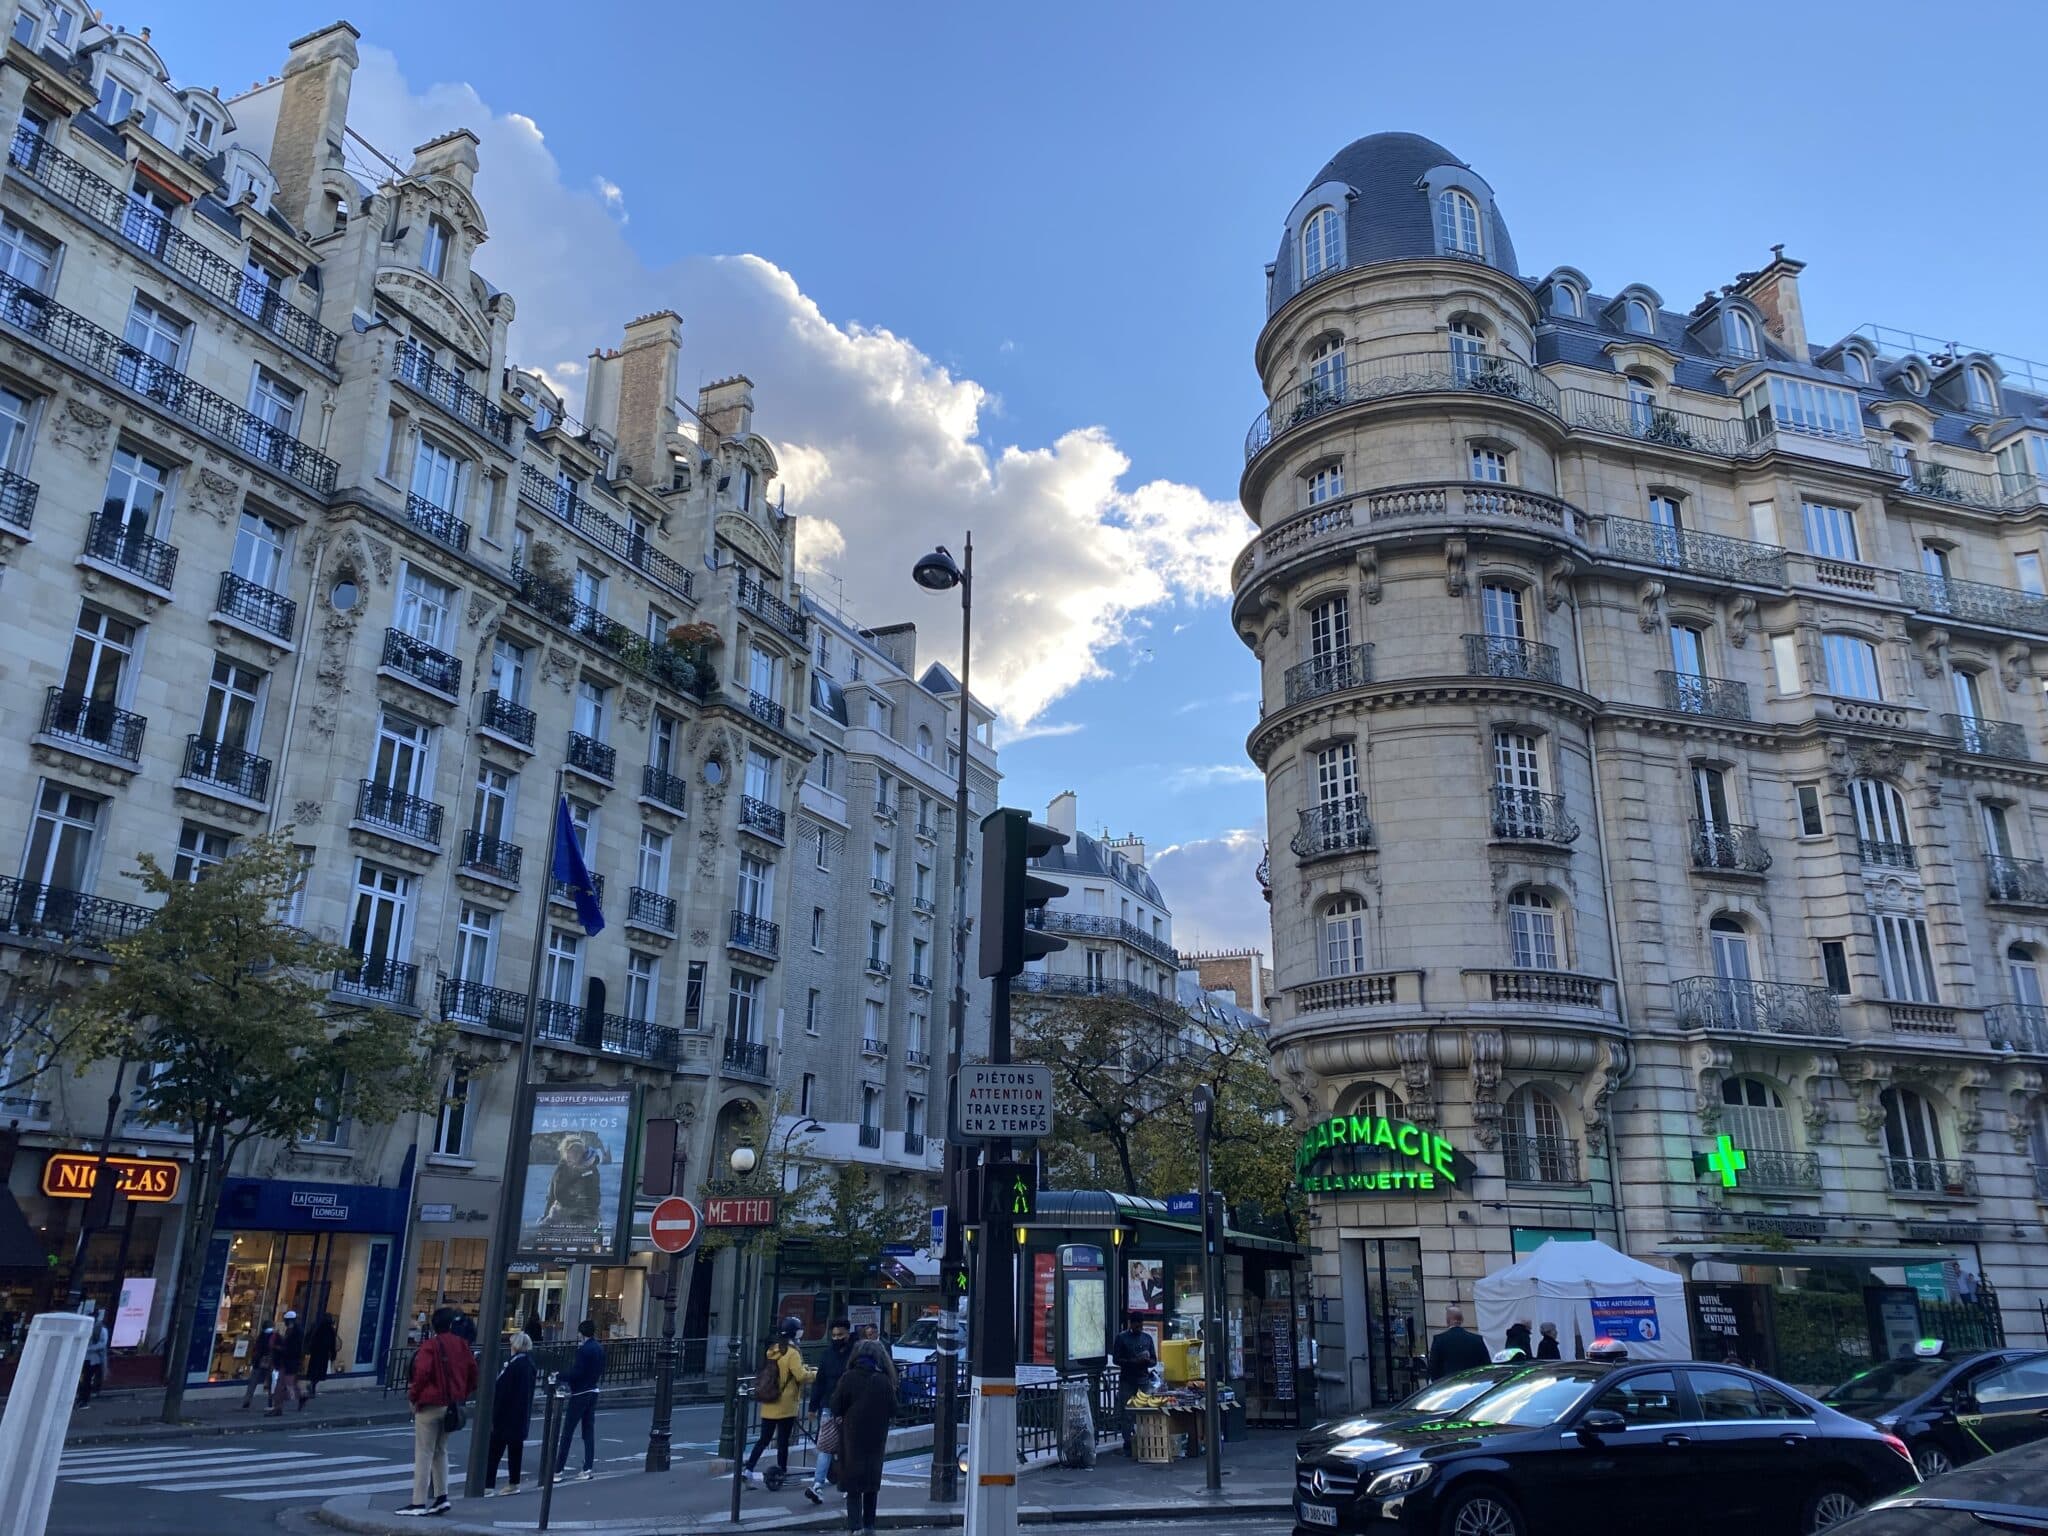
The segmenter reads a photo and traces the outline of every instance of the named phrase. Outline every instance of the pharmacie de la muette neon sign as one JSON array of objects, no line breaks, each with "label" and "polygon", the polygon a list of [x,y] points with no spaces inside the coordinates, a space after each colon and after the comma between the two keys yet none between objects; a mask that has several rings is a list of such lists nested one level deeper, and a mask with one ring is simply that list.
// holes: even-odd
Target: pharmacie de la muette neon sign
[{"label": "pharmacie de la muette neon sign", "polygon": [[[1312,1126],[1303,1136],[1297,1152],[1297,1179],[1303,1191],[1314,1194],[1398,1192],[1454,1188],[1477,1171],[1475,1164],[1443,1137],[1407,1121],[1371,1115],[1334,1115]],[[1370,1154],[1384,1166],[1329,1168],[1328,1163],[1358,1161],[1347,1154]]]}]

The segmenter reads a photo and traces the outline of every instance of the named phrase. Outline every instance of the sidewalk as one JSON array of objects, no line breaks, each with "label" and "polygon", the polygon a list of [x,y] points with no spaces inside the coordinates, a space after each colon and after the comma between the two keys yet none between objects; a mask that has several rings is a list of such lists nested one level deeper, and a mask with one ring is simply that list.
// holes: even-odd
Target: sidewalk
[{"label": "sidewalk", "polygon": [[[1020,1521],[1029,1524],[1091,1516],[1129,1521],[1183,1519],[1205,1515],[1283,1515],[1291,1511],[1294,1431],[1254,1431],[1244,1440],[1224,1446],[1224,1494],[1212,1500],[1202,1495],[1204,1468],[1199,1458],[1157,1467],[1130,1462],[1115,1446],[1105,1446],[1094,1469],[1067,1469],[1048,1459],[1019,1469]],[[664,1475],[631,1471],[604,1473],[590,1483],[573,1482],[556,1487],[550,1513],[550,1530],[612,1533],[616,1536],[680,1536],[733,1528],[729,1521],[730,1478],[710,1474],[707,1461],[693,1460]],[[789,1484],[778,1494],[748,1488],[742,1495],[742,1526],[751,1530],[844,1530],[844,1503],[834,1492],[823,1506],[812,1506],[800,1491],[807,1477],[792,1466]],[[882,1491],[878,1528],[902,1529],[960,1526],[960,1506],[927,1502],[928,1455],[891,1462]],[[456,1500],[449,1516],[429,1522],[436,1536],[503,1536],[507,1530],[536,1529],[539,1505],[537,1490],[511,1498]],[[355,1497],[331,1500],[315,1516],[330,1527],[364,1536],[417,1536],[423,1522],[394,1516],[392,1509],[404,1499]]]}]

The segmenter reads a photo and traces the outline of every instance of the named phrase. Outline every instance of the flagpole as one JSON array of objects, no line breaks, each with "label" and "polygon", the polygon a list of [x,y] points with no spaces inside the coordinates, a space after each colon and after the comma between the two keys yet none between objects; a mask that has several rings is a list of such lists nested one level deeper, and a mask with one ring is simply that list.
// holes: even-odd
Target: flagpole
[{"label": "flagpole", "polygon": [[521,1041],[517,1061],[512,1105],[508,1122],[495,1228],[486,1262],[478,1339],[480,1351],[477,1400],[473,1417],[464,1496],[481,1497],[488,1469],[494,1387],[503,1352],[506,1283],[518,1229],[519,1200],[523,1193],[524,1152],[530,1127],[523,1122],[537,1024],[538,1000],[564,781],[563,769],[557,768],[547,815],[549,853],[542,870],[533,935]]}]

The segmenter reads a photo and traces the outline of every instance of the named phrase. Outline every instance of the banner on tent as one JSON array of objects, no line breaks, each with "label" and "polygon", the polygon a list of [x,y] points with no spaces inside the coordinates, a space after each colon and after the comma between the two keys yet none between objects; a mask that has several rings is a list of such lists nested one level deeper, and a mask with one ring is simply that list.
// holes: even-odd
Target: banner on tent
[{"label": "banner on tent", "polygon": [[1655,1297],[1645,1294],[1613,1297],[1591,1297],[1588,1302],[1596,1336],[1602,1335],[1626,1342],[1655,1343],[1660,1337]]}]

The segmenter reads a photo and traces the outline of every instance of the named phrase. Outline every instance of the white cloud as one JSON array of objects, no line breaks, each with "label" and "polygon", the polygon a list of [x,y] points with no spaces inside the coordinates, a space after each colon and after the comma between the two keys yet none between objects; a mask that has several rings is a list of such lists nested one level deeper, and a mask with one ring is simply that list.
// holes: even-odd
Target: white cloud
[{"label": "white cloud", "polygon": [[538,123],[525,115],[496,113],[466,84],[409,88],[389,51],[364,46],[353,94],[354,125],[392,154],[461,124],[480,136],[478,194],[492,228],[478,266],[520,305],[511,340],[517,361],[562,378],[596,346],[615,343],[630,316],[669,307],[685,317],[684,393],[694,382],[742,370],[756,383],[757,427],[779,446],[803,567],[843,577],[848,611],[868,624],[918,620],[932,655],[952,658],[952,612],[912,587],[906,572],[936,542],[958,549],[964,529],[977,533],[977,691],[1023,727],[1083,680],[1107,675],[1099,657],[1134,634],[1138,616],[1176,601],[1206,602],[1227,594],[1229,564],[1252,529],[1237,507],[1165,479],[1128,485],[1129,462],[1103,427],[1080,423],[1048,444],[997,443],[981,435],[994,396],[891,330],[827,318],[790,274],[760,255],[697,256],[650,268],[624,239],[622,189],[600,177],[594,190],[567,186]]},{"label": "white cloud", "polygon": [[[1013,724],[1006,720],[999,723],[995,736],[995,744],[1000,749],[1038,738],[1056,738],[1074,735],[1086,729],[1084,722],[1056,722],[1039,720],[1023,724]],[[973,691],[979,695],[982,691],[977,685]]]},{"label": "white cloud", "polygon": [[1187,701],[1175,710],[1176,715],[1185,715],[1207,710],[1259,702],[1260,696],[1258,689],[1246,689],[1224,695],[1201,697]]},{"label": "white cloud", "polygon": [[1185,766],[1171,771],[1166,778],[1167,787],[1176,792],[1217,786],[1263,782],[1264,774],[1252,764],[1221,763]]},{"label": "white cloud", "polygon": [[593,177],[593,186],[608,212],[622,225],[629,222],[629,215],[626,209],[623,190],[619,185],[600,174]]},{"label": "white cloud", "polygon": [[1159,884],[1173,914],[1174,943],[1183,951],[1249,948],[1272,954],[1269,910],[1255,878],[1264,850],[1263,834],[1251,829],[1232,829],[1217,837],[1174,844],[1152,855],[1148,867]]}]

